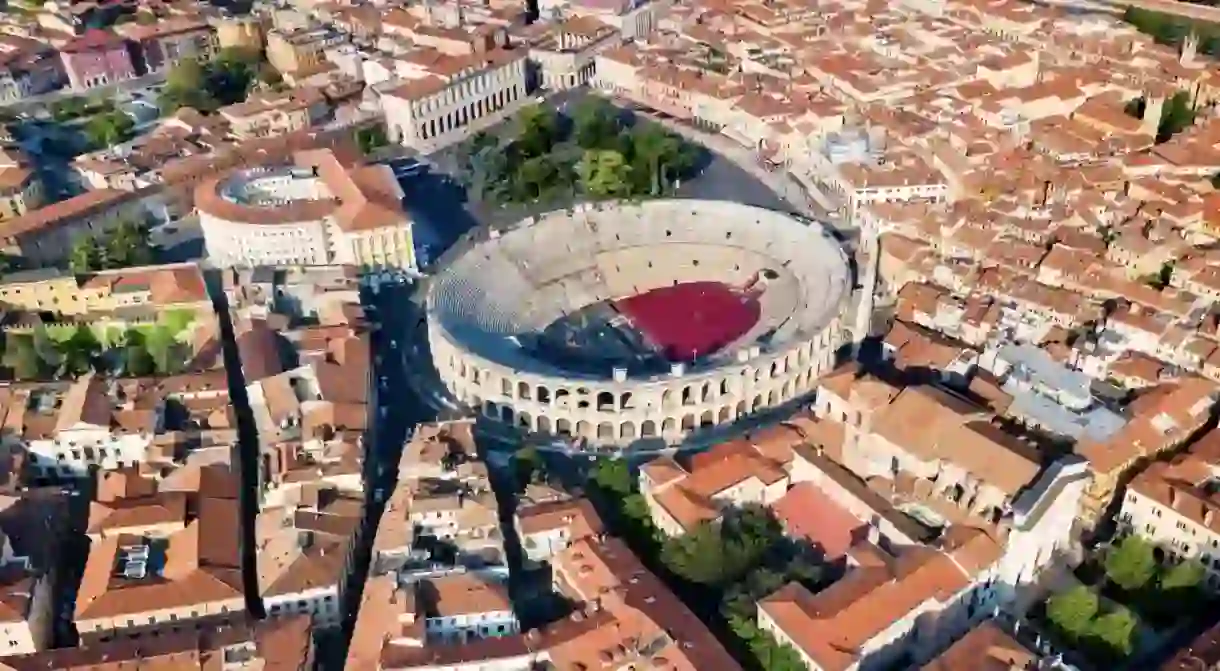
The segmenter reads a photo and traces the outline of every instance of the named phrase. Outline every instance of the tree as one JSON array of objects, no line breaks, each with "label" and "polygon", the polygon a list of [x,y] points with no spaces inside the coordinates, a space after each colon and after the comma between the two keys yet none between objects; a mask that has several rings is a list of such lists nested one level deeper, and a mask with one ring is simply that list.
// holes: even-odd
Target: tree
[{"label": "tree", "polygon": [[1127,591],[1135,591],[1145,586],[1156,575],[1157,563],[1151,545],[1137,536],[1127,536],[1115,547],[1111,548],[1105,559],[1105,570],[1110,581]]},{"label": "tree", "polygon": [[26,334],[16,334],[8,336],[3,361],[4,365],[12,369],[15,377],[22,380],[33,380],[45,377],[46,365],[40,357],[34,345],[33,336]]},{"label": "tree", "polygon": [[59,368],[60,376],[77,377],[96,367],[103,348],[92,329],[85,325],[79,325],[72,336],[59,345],[62,356]]},{"label": "tree", "polygon": [[159,106],[163,114],[171,114],[184,106],[207,112],[216,109],[217,105],[208,88],[208,73],[203,65],[192,59],[184,59],[170,69],[165,86],[158,99]]},{"label": "tree", "polygon": [[586,151],[577,166],[577,170],[582,188],[592,196],[601,198],[610,197],[621,197],[629,195],[631,191],[630,177],[632,169],[619,152],[612,150],[600,150],[592,149]]},{"label": "tree", "polygon": [[625,459],[603,458],[597,463],[592,472],[592,480],[599,488],[619,498],[623,498],[634,492],[635,484],[629,465]]},{"label": "tree", "polygon": [[91,272],[101,267],[101,251],[95,239],[87,237],[81,237],[75,241],[69,253],[68,262],[70,270],[76,274]]},{"label": "tree", "polygon": [[1091,622],[1098,612],[1099,602],[1097,595],[1090,589],[1082,585],[1078,585],[1068,590],[1055,594],[1048,600],[1046,610],[1048,619],[1061,631],[1074,638],[1079,638],[1087,633]]},{"label": "tree", "polygon": [[384,127],[379,124],[373,126],[360,129],[356,132],[355,137],[359,147],[364,154],[370,154],[375,150],[385,146],[389,143],[388,142]]},{"label": "tree", "polygon": [[139,377],[146,377],[156,373],[157,366],[146,345],[144,336],[138,331],[134,329],[128,329],[124,336],[125,344],[123,350],[123,368],[128,376]]},{"label": "tree", "polygon": [[1186,91],[1178,91],[1165,104],[1159,125],[1156,139],[1158,143],[1167,141],[1171,137],[1193,125],[1196,113],[1193,107],[1190,93]]},{"label": "tree", "polygon": [[654,124],[640,124],[632,129],[630,136],[636,172],[646,181],[636,180],[637,188],[645,189],[653,195],[661,195],[669,186],[671,177],[683,174],[694,165],[694,155],[681,138]]},{"label": "tree", "polygon": [[1133,636],[1138,621],[1128,609],[1120,607],[1095,620],[1089,628],[1089,634],[1117,657],[1125,658],[1131,654],[1133,647]]},{"label": "tree", "polygon": [[110,112],[94,116],[85,126],[84,133],[91,147],[100,148],[112,146],[126,141],[131,138],[135,123],[127,115],[120,112]]},{"label": "tree", "polygon": [[1196,591],[1206,576],[1206,569],[1202,563],[1194,559],[1189,559],[1168,568],[1161,576],[1159,582],[1161,590],[1167,593],[1191,593]]},{"label": "tree", "polygon": [[515,145],[522,156],[528,159],[542,157],[549,153],[559,138],[559,120],[557,112],[550,108],[539,105],[533,105],[523,109],[519,114],[517,120],[518,132]]},{"label": "tree", "polygon": [[560,180],[558,167],[549,155],[539,155],[522,162],[518,167],[514,183],[519,201],[524,201],[541,199],[546,194],[553,190]]},{"label": "tree", "polygon": [[529,446],[520,449],[513,455],[512,462],[515,475],[519,487],[524,488],[527,484],[541,480],[545,480],[546,468],[545,464],[536,448]]},{"label": "tree", "polygon": [[153,262],[150,244],[146,228],[138,222],[130,220],[121,221],[106,237],[104,244],[105,258],[102,265],[106,268],[120,268],[147,265]]},{"label": "tree", "polygon": [[255,79],[257,71],[262,61],[261,55],[258,51],[236,47],[229,47],[221,50],[217,57],[207,67],[207,88],[212,97],[221,105],[234,104],[245,100]]},{"label": "tree", "polygon": [[156,372],[163,374],[173,374],[181,371],[183,367],[183,358],[181,354],[179,345],[170,330],[163,326],[157,326],[147,331],[144,335],[142,344],[155,365]]},{"label": "tree", "polygon": [[612,147],[622,127],[617,109],[605,99],[591,95],[580,102],[573,113],[573,140],[583,149],[607,149]]}]

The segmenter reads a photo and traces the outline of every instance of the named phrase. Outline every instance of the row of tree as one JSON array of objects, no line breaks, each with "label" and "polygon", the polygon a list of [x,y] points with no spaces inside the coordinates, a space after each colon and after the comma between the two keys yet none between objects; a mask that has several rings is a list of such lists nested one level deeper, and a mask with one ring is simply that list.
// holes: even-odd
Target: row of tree
[{"label": "row of tree", "polygon": [[83,273],[148,265],[153,262],[153,255],[147,226],[135,220],[127,220],[120,223],[105,234],[96,238],[90,237],[82,237],[75,242],[70,252],[68,260],[69,267],[73,273]]},{"label": "row of tree", "polygon": [[268,84],[277,84],[280,78],[277,72],[264,61],[259,51],[230,47],[221,50],[215,58],[203,64],[187,58],[174,67],[167,76],[166,83],[157,101],[162,113],[168,115],[183,107],[190,107],[205,113],[214,111],[220,107],[245,101],[255,82],[261,80]]},{"label": "row of tree", "polygon": [[1199,39],[1198,49],[1200,53],[1220,58],[1220,25],[1208,22],[1195,21],[1182,17],[1134,7],[1127,7],[1122,18],[1137,29],[1163,44],[1178,46],[1192,33]]},{"label": "row of tree", "polygon": [[594,198],[627,198],[665,195],[675,183],[694,169],[700,157],[699,148],[653,123],[629,123],[623,112],[604,99],[590,96],[578,105],[570,117],[564,117],[551,108],[539,105],[526,108],[517,116],[515,137],[506,143],[486,133],[477,134],[467,146],[464,161],[475,198],[514,203],[546,201],[563,196],[574,197],[579,194]]},{"label": "row of tree", "polygon": [[9,333],[4,342],[3,363],[17,380],[36,380],[76,378],[92,370],[104,375],[147,376],[173,374],[184,371],[190,348],[178,342],[172,329],[162,324],[142,329],[130,328],[112,338],[105,345],[90,326],[81,325],[58,338],[53,337],[45,326],[40,325],[29,333]]},{"label": "row of tree", "polygon": [[659,566],[662,577],[670,577],[676,592],[716,631],[732,634],[730,646],[740,657],[751,662],[750,666],[765,671],[800,671],[806,668],[797,651],[779,642],[757,625],[757,602],[794,580],[813,590],[821,589],[836,573],[808,549],[785,538],[781,526],[767,509],[755,506],[727,512],[722,521],[703,523],[685,535],[669,538],[652,526],[650,513],[625,460],[603,460],[593,471],[591,482],[600,508],[606,511],[611,528],[618,529],[637,553]]}]

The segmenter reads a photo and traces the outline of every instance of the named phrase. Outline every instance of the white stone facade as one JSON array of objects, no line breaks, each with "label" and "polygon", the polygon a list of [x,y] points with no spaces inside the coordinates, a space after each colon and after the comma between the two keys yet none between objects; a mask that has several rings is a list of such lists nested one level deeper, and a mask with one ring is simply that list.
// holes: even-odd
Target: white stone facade
[{"label": "white stone facade", "polygon": [[[842,248],[823,230],[775,212],[733,203],[685,200],[662,200],[633,205],[603,204],[543,215],[472,249],[441,273],[428,291],[429,334],[432,357],[444,386],[459,400],[493,418],[531,432],[583,438],[593,444],[621,448],[643,438],[675,445],[701,428],[724,425],[746,415],[785,403],[813,390],[818,376],[830,369],[846,335],[840,314],[852,283]],[[567,373],[532,357],[516,338],[541,331],[556,319],[589,305],[684,282],[711,281],[746,286],[767,276],[759,320],[748,333],[689,370],[676,363],[669,374],[630,378],[621,370],[606,370],[603,376]]]}]

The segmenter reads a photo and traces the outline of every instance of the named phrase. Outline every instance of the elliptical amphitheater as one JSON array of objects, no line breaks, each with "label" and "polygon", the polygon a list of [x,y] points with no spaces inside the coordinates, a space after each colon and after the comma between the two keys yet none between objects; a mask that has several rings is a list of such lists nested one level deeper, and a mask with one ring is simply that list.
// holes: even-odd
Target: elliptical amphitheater
[{"label": "elliptical amphitheater", "polygon": [[428,334],[433,362],[449,394],[488,417],[528,432],[578,439],[593,447],[654,449],[679,444],[701,428],[720,426],[811,392],[817,377],[830,368],[846,336],[842,315],[852,287],[849,264],[842,248],[826,230],[782,213],[730,202],[674,199],[627,203],[599,203],[540,215],[477,242],[436,274],[427,290]]}]

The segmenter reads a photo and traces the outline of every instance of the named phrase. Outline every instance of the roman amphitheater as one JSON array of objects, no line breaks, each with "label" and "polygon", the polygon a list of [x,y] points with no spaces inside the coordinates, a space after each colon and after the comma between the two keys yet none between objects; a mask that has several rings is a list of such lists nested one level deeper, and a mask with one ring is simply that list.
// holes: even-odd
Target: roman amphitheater
[{"label": "roman amphitheater", "polygon": [[447,392],[488,417],[540,435],[571,437],[596,448],[655,448],[682,443],[695,431],[728,423],[810,392],[818,376],[829,368],[845,338],[843,314],[853,284],[846,255],[826,230],[778,212],[727,202],[673,199],[637,203],[596,204],[537,216],[474,244],[436,274],[427,290],[428,336],[434,363]]}]

